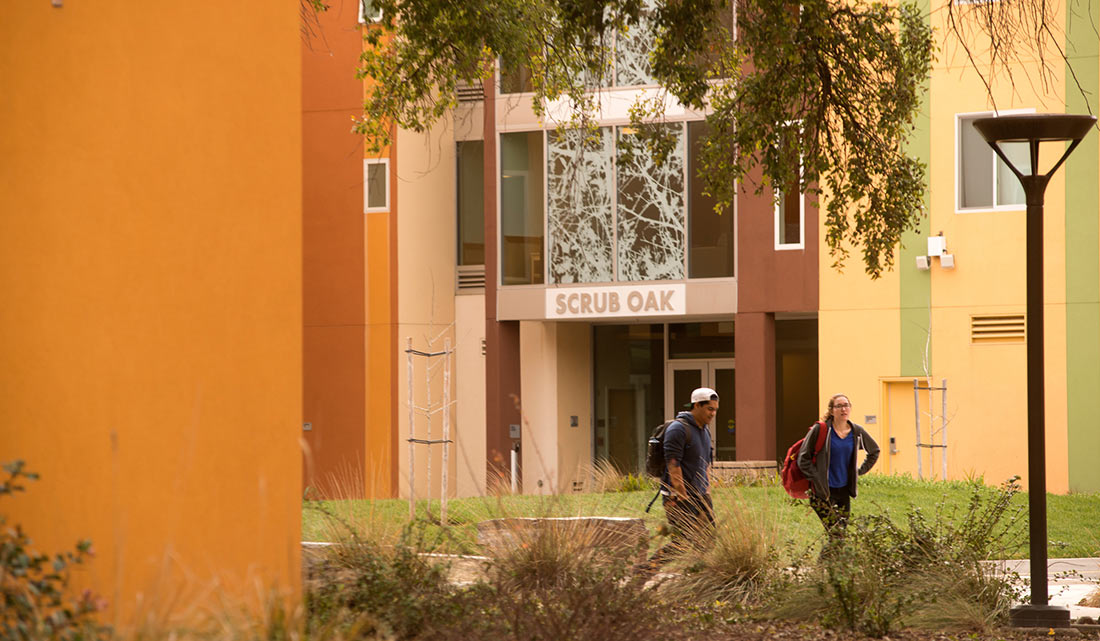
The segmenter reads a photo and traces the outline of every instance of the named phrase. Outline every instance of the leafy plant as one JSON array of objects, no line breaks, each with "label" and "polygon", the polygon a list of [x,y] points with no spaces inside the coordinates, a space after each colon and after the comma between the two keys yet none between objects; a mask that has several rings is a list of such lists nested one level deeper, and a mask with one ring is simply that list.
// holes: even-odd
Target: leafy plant
[{"label": "leafy plant", "polygon": [[[70,568],[84,563],[93,556],[92,545],[88,540],[80,540],[72,550],[49,555],[37,552],[32,547],[32,541],[19,523],[9,526],[5,517],[0,514],[0,637],[14,641],[28,641],[45,639],[63,641],[87,641],[108,638],[111,630],[97,621],[96,613],[105,607],[105,603],[88,590],[74,598],[70,592]],[[38,475],[25,469],[24,461],[16,460],[2,465],[7,476],[0,484],[0,497],[26,491],[25,482],[39,479]]]},{"label": "leafy plant", "polygon": [[[939,628],[986,629],[1004,621],[1012,604],[1018,601],[1020,578],[988,562],[991,558],[1009,558],[1021,544],[1020,509],[1011,501],[1019,491],[1018,476],[995,490],[974,483],[965,510],[947,509],[942,501],[929,517],[920,507],[911,507],[901,523],[894,522],[886,512],[853,518],[844,538],[826,543],[819,566],[804,571],[801,589],[794,591],[781,609],[782,614],[822,619],[828,625],[847,627],[879,638],[904,625]],[[815,601],[805,599],[813,591],[818,595]]]}]

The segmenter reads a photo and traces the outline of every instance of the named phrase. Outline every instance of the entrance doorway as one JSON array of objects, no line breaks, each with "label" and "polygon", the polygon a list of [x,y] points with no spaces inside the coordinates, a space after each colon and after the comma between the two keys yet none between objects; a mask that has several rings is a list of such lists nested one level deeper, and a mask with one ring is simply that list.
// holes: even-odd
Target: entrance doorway
[{"label": "entrance doorway", "polygon": [[680,411],[687,409],[692,390],[701,387],[710,387],[718,393],[720,400],[718,413],[713,423],[708,427],[714,448],[714,460],[736,460],[735,419],[735,359],[692,359],[669,361],[666,373],[665,398],[666,416],[673,417]]}]

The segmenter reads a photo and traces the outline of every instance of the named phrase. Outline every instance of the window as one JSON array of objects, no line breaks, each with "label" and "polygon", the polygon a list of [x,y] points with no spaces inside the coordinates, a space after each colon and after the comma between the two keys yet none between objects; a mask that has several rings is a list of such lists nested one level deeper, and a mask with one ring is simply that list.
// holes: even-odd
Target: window
[{"label": "window", "polygon": [[792,183],[777,197],[775,207],[775,248],[779,250],[800,249],[804,248],[804,228],[805,200],[798,183]]},{"label": "window", "polygon": [[543,258],[544,232],[544,174],[543,131],[516,133],[504,133],[500,135],[500,263],[501,285],[542,284],[544,280]]},{"label": "window", "polygon": [[[1026,204],[1025,195],[1019,181],[1007,166],[993,151],[972,124],[975,119],[995,115],[989,112],[958,115],[956,124],[957,210],[976,209],[1019,209]],[[1001,149],[1017,167],[1026,172],[1030,171],[1030,162],[1027,142],[1001,143]]]},{"label": "window", "polygon": [[388,211],[389,207],[388,178],[389,159],[364,159],[364,212]]},{"label": "window", "polygon": [[687,122],[688,146],[688,216],[689,246],[688,265],[690,278],[734,277],[734,215],[732,205],[721,214],[716,213],[714,197],[704,194],[704,180],[699,171],[700,162],[699,155],[702,148],[702,140],[710,132],[706,121]]},{"label": "window", "polygon": [[457,260],[458,265],[483,265],[485,261],[484,226],[484,163],[483,159],[484,149],[483,141],[463,141],[457,143],[456,153],[457,161],[457,225],[458,237]]},{"label": "window", "polygon": [[376,22],[382,21],[382,13],[381,9],[375,9],[371,0],[359,0],[359,23]]}]

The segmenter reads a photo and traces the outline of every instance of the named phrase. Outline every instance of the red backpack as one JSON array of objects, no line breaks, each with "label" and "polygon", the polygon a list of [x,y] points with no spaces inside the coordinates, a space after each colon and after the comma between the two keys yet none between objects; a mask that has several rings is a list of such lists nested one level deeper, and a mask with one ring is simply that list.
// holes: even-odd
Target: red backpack
[{"label": "red backpack", "polygon": [[[810,481],[804,475],[798,465],[797,460],[798,454],[805,440],[805,437],[800,439],[790,447],[784,460],[780,473],[783,487],[792,498],[808,498],[807,491],[810,487]],[[816,456],[824,446],[827,431],[823,422],[816,420],[815,425],[821,425],[814,450],[813,459],[816,463]],[[810,427],[807,436],[814,427]]]}]

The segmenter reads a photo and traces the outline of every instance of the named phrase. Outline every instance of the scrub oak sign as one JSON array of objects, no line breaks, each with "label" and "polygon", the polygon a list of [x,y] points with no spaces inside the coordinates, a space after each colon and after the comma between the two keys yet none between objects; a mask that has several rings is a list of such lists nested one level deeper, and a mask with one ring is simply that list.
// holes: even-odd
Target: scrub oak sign
[{"label": "scrub oak sign", "polygon": [[686,286],[682,284],[625,286],[552,288],[545,291],[546,319],[567,319],[683,315],[686,310]]}]

